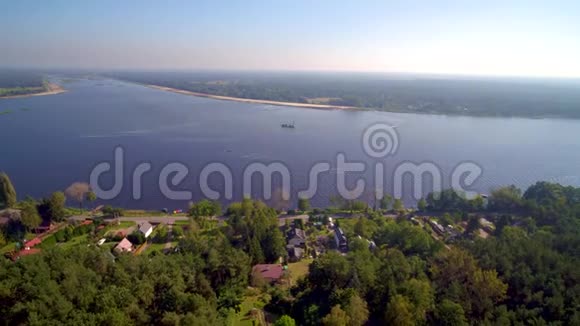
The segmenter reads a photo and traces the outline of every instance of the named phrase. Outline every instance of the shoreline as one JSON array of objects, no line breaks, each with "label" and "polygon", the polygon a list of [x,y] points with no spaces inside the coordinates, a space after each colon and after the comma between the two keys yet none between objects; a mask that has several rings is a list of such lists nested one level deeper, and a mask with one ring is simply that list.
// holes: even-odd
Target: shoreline
[{"label": "shoreline", "polygon": [[0,99],[6,99],[23,98],[37,96],[55,95],[67,92],[67,90],[66,90],[59,85],[54,83],[48,83],[48,90],[39,93],[23,94],[6,96],[0,97]]},{"label": "shoreline", "polygon": [[328,110],[363,110],[359,108],[350,106],[342,106],[319,104],[315,104],[291,102],[285,102],[268,100],[252,99],[225,96],[202,93],[178,89],[162,86],[149,84],[145,84],[147,87],[163,91],[166,91],[185,95],[208,98],[219,100],[233,101],[238,102],[258,104],[263,104],[281,106]]}]

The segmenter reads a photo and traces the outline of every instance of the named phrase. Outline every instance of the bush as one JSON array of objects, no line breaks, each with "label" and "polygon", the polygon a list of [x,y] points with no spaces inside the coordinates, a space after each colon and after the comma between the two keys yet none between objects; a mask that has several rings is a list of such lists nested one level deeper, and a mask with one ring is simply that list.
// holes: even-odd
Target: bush
[{"label": "bush", "polygon": [[134,231],[134,232],[127,236],[128,240],[134,245],[140,245],[144,243],[146,239],[145,238],[143,234],[137,230]]},{"label": "bush", "polygon": [[121,208],[115,208],[109,205],[106,206],[102,208],[102,212],[104,215],[111,216],[124,216],[124,210]]}]

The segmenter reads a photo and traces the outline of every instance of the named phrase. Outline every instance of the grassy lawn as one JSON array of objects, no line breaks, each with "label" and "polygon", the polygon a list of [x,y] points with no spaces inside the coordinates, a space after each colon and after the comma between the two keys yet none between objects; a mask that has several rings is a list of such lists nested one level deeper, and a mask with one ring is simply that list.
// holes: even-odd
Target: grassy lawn
[{"label": "grassy lawn", "polygon": [[125,229],[133,226],[137,223],[130,221],[123,221],[116,225],[112,225],[110,226],[110,230],[114,230]]},{"label": "grassy lawn", "polygon": [[[263,309],[264,303],[260,301],[260,297],[257,295],[252,296],[247,296],[241,304],[240,308],[241,308],[240,312],[237,314],[236,318],[233,323],[234,326],[253,326],[254,324],[253,322],[254,318],[251,313],[252,309],[256,308],[259,309]],[[263,316],[263,312],[261,310],[259,315]],[[256,323],[257,326],[260,323]]]},{"label": "grassy lawn", "polygon": [[[149,245],[145,251],[146,254],[148,254],[154,251],[163,252],[163,251],[165,247],[166,243],[154,243],[150,245]],[[175,248],[177,245],[178,241],[172,241],[171,244],[171,248]]]},{"label": "grassy lawn", "polygon": [[59,244],[59,247],[65,249],[69,249],[75,246],[77,246],[83,244],[88,244],[88,234],[86,234],[73,238],[70,240],[66,242],[62,243]]},{"label": "grassy lawn", "polygon": [[291,283],[294,284],[301,278],[307,275],[309,270],[309,264],[312,263],[313,259],[303,259],[303,260],[293,263],[289,263],[288,266],[288,270],[290,271]]},{"label": "grassy lawn", "polygon": [[3,254],[11,251],[16,250],[16,242],[13,242],[6,245],[0,249],[0,254]]}]

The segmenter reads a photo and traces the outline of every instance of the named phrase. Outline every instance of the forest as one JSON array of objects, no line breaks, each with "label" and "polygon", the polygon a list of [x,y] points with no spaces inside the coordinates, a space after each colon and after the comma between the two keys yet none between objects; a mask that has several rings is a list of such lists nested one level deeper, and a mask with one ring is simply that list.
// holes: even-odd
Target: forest
[{"label": "forest", "polygon": [[487,78],[417,75],[410,74],[316,73],[252,72],[117,72],[106,73],[108,77],[140,83],[167,87],[214,95],[275,101],[350,106],[360,108],[395,112],[482,116],[552,117],[580,118],[580,84],[575,80],[507,78]]},{"label": "forest", "polygon": [[[279,223],[280,213],[259,201],[248,199],[229,205],[223,214],[225,220],[221,223],[209,216],[222,216],[220,204],[204,200],[193,205],[176,250],[164,254],[155,252],[145,255],[119,254],[112,256],[107,250],[95,245],[64,247],[54,246],[34,255],[24,256],[15,261],[0,256],[0,313],[5,324],[136,325],[238,325],[236,317],[249,295],[258,296],[263,304],[261,309],[275,325],[578,325],[580,321],[580,188],[540,182],[523,191],[513,186],[496,189],[485,202],[480,196],[469,200],[450,190],[421,201],[418,209],[404,208],[400,201],[386,196],[375,209],[361,203],[341,203],[346,207],[312,208],[302,199],[298,210],[310,216],[309,220]],[[275,263],[287,259],[285,231],[291,222],[311,232],[310,238],[320,238],[332,217],[349,238],[348,251],[339,251],[331,247],[308,262],[305,275],[290,283],[268,284],[257,280],[251,271],[254,264]],[[44,219],[62,219],[63,196],[58,195],[36,202],[29,197],[24,203],[15,201],[14,190],[5,175],[0,180],[0,205],[23,208],[23,224],[38,207]],[[419,220],[436,215],[440,223],[465,226],[454,240],[435,236]],[[487,238],[477,236],[482,228],[480,216],[496,225]],[[3,229],[4,237],[9,237],[11,231]]]},{"label": "forest", "polygon": [[41,92],[45,90],[45,84],[43,74],[32,70],[8,69],[0,69],[0,97],[18,95],[37,93]]}]

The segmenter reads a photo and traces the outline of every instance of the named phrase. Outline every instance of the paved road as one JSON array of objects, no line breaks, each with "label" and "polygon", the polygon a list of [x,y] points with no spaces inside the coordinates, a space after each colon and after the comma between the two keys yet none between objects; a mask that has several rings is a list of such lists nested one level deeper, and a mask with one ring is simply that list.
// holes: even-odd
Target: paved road
[{"label": "paved road", "polygon": [[[171,225],[178,221],[186,221],[190,218],[186,216],[143,216],[139,217],[119,217],[118,219],[121,221],[130,221],[138,223],[147,222],[155,224],[163,223]],[[301,215],[283,215],[279,216],[279,225],[282,226],[286,224],[286,220],[302,219],[304,220],[308,218],[309,215],[303,214]],[[81,221],[91,217],[89,216],[79,216],[72,216],[68,219],[70,219]],[[221,221],[227,220],[227,217],[223,216],[217,218]]]}]

